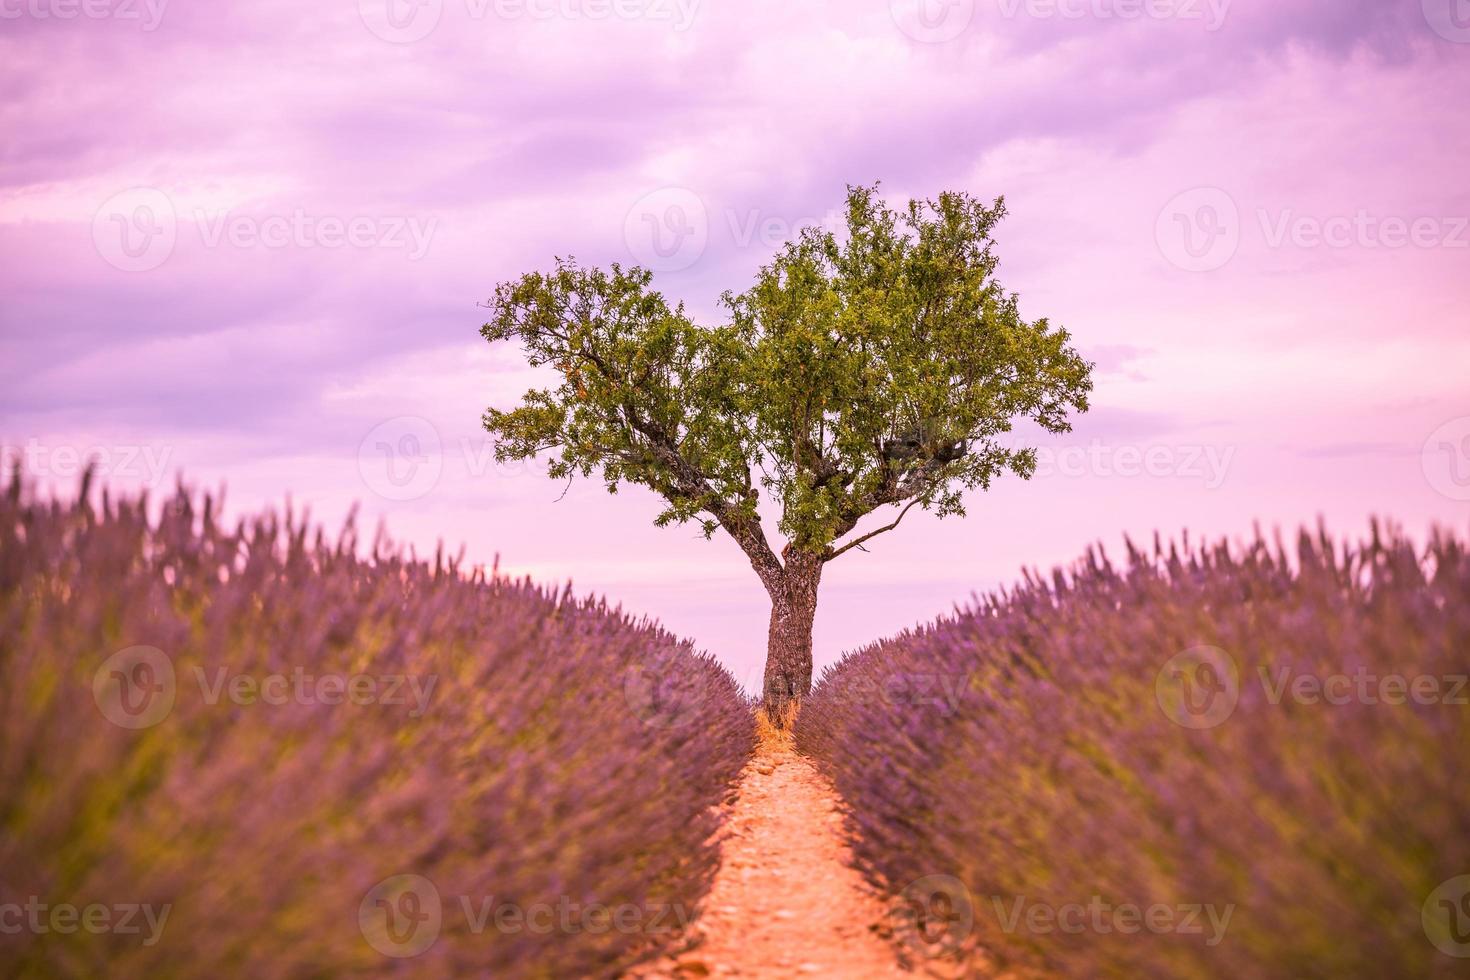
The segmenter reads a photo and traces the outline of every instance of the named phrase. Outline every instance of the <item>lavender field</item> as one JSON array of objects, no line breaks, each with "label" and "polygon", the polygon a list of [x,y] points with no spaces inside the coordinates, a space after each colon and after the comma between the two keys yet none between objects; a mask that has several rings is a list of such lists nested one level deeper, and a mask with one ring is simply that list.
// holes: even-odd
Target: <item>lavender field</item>
[{"label": "lavender field", "polygon": [[[827,670],[796,716],[794,750],[757,740],[752,703],[722,667],[654,625],[592,601],[407,551],[349,526],[330,536],[301,515],[267,513],[226,525],[213,498],[183,490],[160,502],[84,489],[76,503],[36,498],[16,475],[0,499],[0,869],[0,963],[6,976],[691,976],[706,968],[698,949],[749,958],[775,901],[801,896],[790,918],[840,932],[881,916],[893,951],[846,944],[849,966],[895,958],[897,973],[1026,977],[1451,977],[1468,944],[1461,917],[1470,885],[1469,555],[1460,537],[1440,532],[1424,546],[1380,525],[1356,545],[1303,531],[1294,543],[1133,548],[1120,566],[1095,551],[1072,569],[1026,580],[948,617],[854,652]],[[837,860],[855,865],[886,904],[886,911],[825,883]],[[803,829],[834,806],[847,833],[840,840]],[[747,848],[795,806],[773,854]],[[734,851],[720,850],[738,784]]]},{"label": "lavender field", "polygon": [[1292,547],[1260,539],[1243,548],[1157,545],[1116,566],[1097,552],[1069,571],[1034,577],[953,615],[853,653],[827,671],[799,717],[796,745],[819,760],[848,802],[859,867],[905,910],[909,959],[1019,976],[1198,977],[1411,977],[1464,975],[1470,888],[1470,716],[1465,679],[1470,663],[1470,559],[1462,538],[1442,533],[1423,546],[1376,525],[1368,541],[1352,544],[1304,531]]},{"label": "lavender field", "polygon": [[6,916],[0,936],[0,973],[21,977],[588,976],[611,975],[676,941],[715,870],[715,810],[750,751],[753,724],[747,702],[725,670],[658,628],[595,601],[405,553],[382,539],[364,543],[351,527],[331,537],[299,516],[266,514],[226,525],[211,498],[182,491],[159,503],[95,493],[77,505],[34,498],[16,478],[0,500],[0,873]]},{"label": "lavender field", "polygon": [[1283,980],[1470,977],[1470,113],[1470,0],[253,0],[0,0],[0,978],[827,980]]}]

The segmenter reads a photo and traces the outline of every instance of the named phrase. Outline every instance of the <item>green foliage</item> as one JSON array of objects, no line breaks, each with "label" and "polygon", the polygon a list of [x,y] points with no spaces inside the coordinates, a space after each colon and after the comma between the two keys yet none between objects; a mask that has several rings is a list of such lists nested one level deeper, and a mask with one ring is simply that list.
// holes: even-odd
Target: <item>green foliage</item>
[{"label": "green foliage", "polygon": [[1069,345],[1067,331],[1019,314],[1017,297],[997,283],[991,230],[1006,212],[1002,200],[988,206],[960,192],[892,210],[876,197],[876,187],[848,189],[845,235],[811,227],[782,249],[745,292],[721,297],[730,322],[702,328],[651,288],[651,274],[640,268],[584,269],[571,260],[498,287],[482,334],[488,341],[519,340],[532,366],[552,365],[561,377],[556,388],[529,391],[514,411],[487,410],[483,423],[497,438],[497,458],[506,461],[557,449],[551,474],[563,478],[600,472],[611,492],[624,480],[650,487],[668,502],[657,524],[699,520],[708,536],[722,525],[741,543],[758,568],[773,561],[755,512],[761,488],[782,505],[779,529],[795,547],[828,560],[898,522],[837,545],[863,516],[889,504],[933,509],[941,516],[963,513],[962,494],[1008,471],[1027,478],[1035,468],[1034,450],[1004,446],[1000,438],[1021,418],[1052,432],[1069,431],[1068,412],[1086,410],[1091,368]]},{"label": "green foliage", "polygon": [[[583,269],[571,261],[560,261],[551,274],[532,273],[496,289],[493,320],[480,331],[488,341],[519,338],[532,366],[552,365],[562,379],[554,390],[530,390],[515,411],[487,410],[483,424],[498,437],[496,459],[523,459],[549,449],[560,449],[549,470],[553,479],[600,472],[612,493],[623,480],[646,485],[662,495],[669,504],[656,523],[682,522],[737,507],[753,518],[755,498],[748,461],[754,451],[742,402],[749,353],[733,328],[705,329],[693,324],[681,306],[671,309],[660,293],[650,290],[651,272],[614,265],[611,272]],[[707,534],[716,526],[706,519]]]}]

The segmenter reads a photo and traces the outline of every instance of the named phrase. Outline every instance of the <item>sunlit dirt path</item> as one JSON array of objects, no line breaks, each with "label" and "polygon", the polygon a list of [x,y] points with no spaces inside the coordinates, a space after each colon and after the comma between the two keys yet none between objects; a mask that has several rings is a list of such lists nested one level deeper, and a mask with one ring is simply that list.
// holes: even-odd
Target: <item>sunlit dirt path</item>
[{"label": "sunlit dirt path", "polygon": [[696,924],[693,947],[676,958],[632,974],[641,977],[692,977],[696,976],[882,978],[915,976],[898,968],[892,946],[876,932],[885,921],[885,907],[866,887],[859,874],[850,868],[836,792],[814,766],[779,739],[766,738],[743,773],[722,846],[722,865]]}]

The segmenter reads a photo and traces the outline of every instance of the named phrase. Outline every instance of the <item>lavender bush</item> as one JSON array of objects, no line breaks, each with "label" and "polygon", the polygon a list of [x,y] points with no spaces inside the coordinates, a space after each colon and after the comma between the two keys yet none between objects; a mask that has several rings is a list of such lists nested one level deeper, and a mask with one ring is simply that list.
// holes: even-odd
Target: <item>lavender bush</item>
[{"label": "lavender bush", "polygon": [[729,674],[665,632],[597,602],[404,554],[381,539],[365,550],[350,527],[335,540],[288,514],[223,525],[211,500],[180,491],[151,518],[145,500],[102,497],[100,506],[35,500],[15,479],[0,506],[0,974],[23,976],[604,976],[666,947],[707,889],[715,863],[716,809],[751,748],[751,712]]},{"label": "lavender bush", "polygon": [[1133,550],[1122,569],[1095,552],[1068,574],[1037,577],[936,623],[858,651],[827,671],[798,719],[797,744],[826,767],[851,805],[860,866],[872,880],[902,900],[905,941],[915,956],[953,957],[978,972],[985,963],[1025,975],[1148,977],[1389,977],[1466,975],[1470,962],[1470,863],[1470,690],[1470,562],[1461,539],[1437,533],[1422,552],[1400,534],[1375,527],[1370,542],[1351,548],[1303,532],[1294,551],[1259,540],[1245,548]]}]

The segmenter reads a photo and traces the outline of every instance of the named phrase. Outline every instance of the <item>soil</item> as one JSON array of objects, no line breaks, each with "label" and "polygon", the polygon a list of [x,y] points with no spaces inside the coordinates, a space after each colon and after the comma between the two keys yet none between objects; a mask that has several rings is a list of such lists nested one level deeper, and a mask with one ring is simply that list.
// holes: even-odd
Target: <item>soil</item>
[{"label": "soil", "polygon": [[900,967],[887,935],[887,908],[852,867],[837,792],[813,764],[779,738],[765,738],[743,772],[721,845],[722,864],[693,929],[687,952],[632,974],[637,977],[680,978],[715,976],[763,978],[833,977],[860,980],[915,976]]}]

